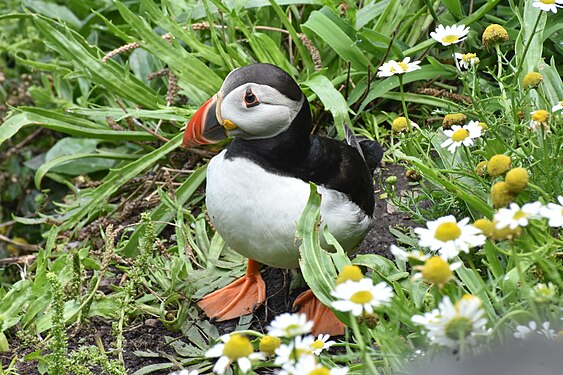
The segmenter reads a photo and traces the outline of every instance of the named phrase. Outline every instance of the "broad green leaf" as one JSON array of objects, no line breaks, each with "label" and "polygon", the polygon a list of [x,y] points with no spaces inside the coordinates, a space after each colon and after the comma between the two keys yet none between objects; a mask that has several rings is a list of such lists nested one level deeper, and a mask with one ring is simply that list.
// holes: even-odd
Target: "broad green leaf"
[{"label": "broad green leaf", "polygon": [[351,123],[348,116],[348,106],[345,99],[340,92],[335,89],[331,82],[326,76],[319,74],[304,82],[301,83],[310,88],[319,98],[322,102],[326,110],[330,111],[334,118],[339,140],[340,139],[344,139],[344,131],[343,122]]},{"label": "broad green leaf", "polygon": [[[321,198],[314,183],[310,183],[311,190],[308,202],[297,225],[297,237],[302,241],[299,248],[300,254],[300,268],[303,273],[303,277],[314,294],[321,302],[327,306],[331,306],[331,302],[335,299],[331,295],[337,275],[337,271],[329,254],[321,248],[318,228],[320,221],[320,206]],[[334,311],[335,315],[343,322],[348,322],[348,315],[338,311]]]},{"label": "broad green leaf", "polygon": [[302,29],[308,30],[315,34],[322,39],[345,61],[349,61],[355,69],[364,71],[370,63],[368,59],[351,38],[325,15],[318,11],[312,12],[307,21],[302,25]]}]

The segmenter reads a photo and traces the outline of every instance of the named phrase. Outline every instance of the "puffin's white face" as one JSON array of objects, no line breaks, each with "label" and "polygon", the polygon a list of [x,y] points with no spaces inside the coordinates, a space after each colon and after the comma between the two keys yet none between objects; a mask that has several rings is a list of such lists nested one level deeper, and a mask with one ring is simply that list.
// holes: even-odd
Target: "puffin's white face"
[{"label": "puffin's white face", "polygon": [[[267,138],[275,136],[286,130],[291,124],[301,109],[303,101],[295,101],[282,94],[271,86],[252,83],[245,83],[231,91],[220,99],[216,111],[217,119],[226,129],[228,136],[250,139]],[[217,95],[222,96],[221,90]]]}]

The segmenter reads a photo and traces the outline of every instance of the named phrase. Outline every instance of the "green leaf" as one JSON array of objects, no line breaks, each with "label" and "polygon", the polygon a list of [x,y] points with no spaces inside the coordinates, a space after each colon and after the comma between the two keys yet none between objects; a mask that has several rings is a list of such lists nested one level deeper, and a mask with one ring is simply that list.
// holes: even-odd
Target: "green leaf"
[{"label": "green leaf", "polygon": [[104,63],[100,60],[104,54],[98,49],[88,44],[84,38],[73,30],[39,16],[34,16],[34,23],[45,39],[54,50],[66,59],[73,62],[76,71],[84,74],[96,83],[104,87],[112,94],[131,101],[144,107],[152,109],[164,104],[164,100],[145,84],[132,75],[128,69],[111,60]]},{"label": "green leaf", "polygon": [[348,112],[348,106],[345,99],[340,92],[335,89],[331,81],[325,76],[319,74],[304,82],[301,83],[310,88],[319,98],[322,102],[326,110],[330,111],[334,118],[339,140],[340,139],[344,139],[344,130],[343,123],[345,122],[350,123]]},{"label": "green leaf", "polygon": [[[335,299],[331,295],[337,275],[337,270],[329,254],[321,248],[318,227],[320,223],[320,206],[321,198],[314,183],[310,183],[310,194],[308,202],[297,225],[297,237],[302,241],[299,248],[300,254],[300,267],[305,280],[315,296],[325,305],[331,307],[331,302]],[[348,315],[338,311],[334,311],[335,315],[343,322],[348,322]]]},{"label": "green leaf", "polygon": [[324,14],[318,11],[313,11],[306,22],[301,26],[303,30],[308,30],[315,34],[329,44],[342,59],[351,63],[353,68],[358,70],[365,71],[370,62],[360,49],[350,37]]}]

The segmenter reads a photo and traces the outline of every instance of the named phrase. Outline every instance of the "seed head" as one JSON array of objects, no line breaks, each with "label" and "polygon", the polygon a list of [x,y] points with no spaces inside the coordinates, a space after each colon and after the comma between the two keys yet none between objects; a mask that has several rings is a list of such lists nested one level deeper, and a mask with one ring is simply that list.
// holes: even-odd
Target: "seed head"
[{"label": "seed head", "polygon": [[392,129],[394,133],[397,133],[408,130],[408,125],[406,117],[401,116],[394,119],[392,123]]},{"label": "seed head", "polygon": [[498,182],[493,185],[491,189],[491,197],[494,208],[498,208],[505,207],[511,202],[512,202],[514,198],[514,194],[508,189],[508,184],[503,181],[502,182]]},{"label": "seed head", "polygon": [[448,114],[444,117],[443,122],[443,129],[448,130],[446,129],[450,129],[452,125],[462,125],[466,124],[467,120],[467,116],[465,114],[461,113],[455,113],[453,114]]},{"label": "seed head", "polygon": [[487,171],[487,167],[488,161],[480,161],[475,168],[475,173],[480,176],[482,177],[486,175]]},{"label": "seed head", "polygon": [[514,168],[509,171],[508,172],[505,177],[505,181],[509,190],[513,193],[516,194],[524,190],[528,185],[529,177],[528,172],[525,168],[517,167],[519,168]]},{"label": "seed head", "polygon": [[539,86],[539,85],[543,80],[543,75],[537,72],[529,72],[524,76],[522,84],[525,89],[535,88]]},{"label": "seed head", "polygon": [[496,177],[503,174],[510,169],[511,159],[510,157],[502,154],[497,154],[490,158],[487,164],[487,173],[492,177]]},{"label": "seed head", "polygon": [[280,346],[281,342],[280,338],[279,338],[275,336],[266,335],[260,340],[259,347],[260,351],[268,355],[272,355],[274,354],[276,349]]},{"label": "seed head", "polygon": [[508,34],[505,28],[497,24],[492,24],[487,27],[483,33],[482,38],[482,42],[484,46],[488,47],[497,45],[505,42],[509,40]]}]

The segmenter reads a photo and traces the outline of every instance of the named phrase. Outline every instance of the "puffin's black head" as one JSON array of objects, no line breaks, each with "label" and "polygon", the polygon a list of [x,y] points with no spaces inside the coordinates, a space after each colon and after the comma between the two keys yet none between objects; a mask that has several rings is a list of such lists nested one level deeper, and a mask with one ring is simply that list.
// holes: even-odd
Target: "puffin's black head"
[{"label": "puffin's black head", "polygon": [[187,126],[183,141],[184,146],[211,143],[223,139],[227,136],[251,139],[271,138],[287,130],[307,102],[300,88],[290,75],[276,66],[269,64],[254,64],[233,70],[226,78],[219,92],[199,109],[194,115]]}]

